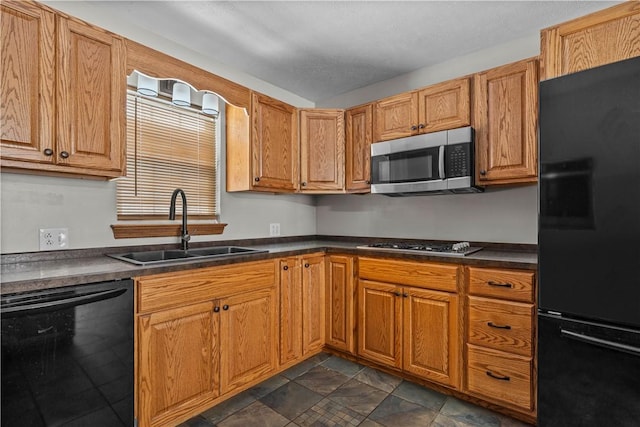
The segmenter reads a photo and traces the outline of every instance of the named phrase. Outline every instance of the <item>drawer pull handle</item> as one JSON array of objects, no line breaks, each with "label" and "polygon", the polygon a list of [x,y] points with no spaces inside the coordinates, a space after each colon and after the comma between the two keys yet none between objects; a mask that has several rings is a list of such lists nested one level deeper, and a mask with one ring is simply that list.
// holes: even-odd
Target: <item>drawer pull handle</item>
[{"label": "drawer pull handle", "polygon": [[510,377],[509,376],[505,376],[497,375],[493,373],[490,371],[486,371],[486,375],[492,378],[499,380],[506,381],[510,381]]},{"label": "drawer pull handle", "polygon": [[491,281],[487,281],[488,285],[498,287],[513,288],[513,285],[510,283],[502,283]]},{"label": "drawer pull handle", "polygon": [[488,322],[487,324],[488,326],[493,328],[510,330],[511,328],[511,326],[509,325],[497,325],[492,322]]}]

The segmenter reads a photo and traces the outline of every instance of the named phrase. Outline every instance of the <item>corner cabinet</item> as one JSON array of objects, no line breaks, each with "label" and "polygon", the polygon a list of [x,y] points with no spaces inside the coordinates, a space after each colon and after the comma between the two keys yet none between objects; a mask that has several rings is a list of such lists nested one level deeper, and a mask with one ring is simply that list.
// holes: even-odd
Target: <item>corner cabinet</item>
[{"label": "corner cabinet", "polygon": [[276,264],[272,261],[257,262],[148,276],[136,280],[137,310],[135,328],[137,340],[136,367],[136,417],[141,427],[176,425],[213,405],[215,399],[235,390],[252,385],[276,370],[278,349]]},{"label": "corner cabinet", "polygon": [[370,156],[373,133],[373,104],[369,104],[349,109],[345,113],[345,190],[349,193],[365,193],[370,191]]},{"label": "corner cabinet", "polygon": [[325,267],[324,254],[313,254],[304,256],[279,259],[280,307],[280,366],[295,364],[308,355],[321,350],[325,341],[324,311],[325,307]]},{"label": "corner cabinet", "polygon": [[344,192],[345,184],[344,176],[345,164],[345,147],[344,110],[324,109],[302,109],[300,113],[300,192],[314,193]]},{"label": "corner cabinet", "polygon": [[104,177],[120,177],[124,169],[125,135],[126,55],[123,38],[34,3],[6,1],[1,4],[2,40],[2,68],[3,82],[1,86],[2,148],[1,167],[17,171],[26,169],[43,173],[60,173]]},{"label": "corner cabinet", "polygon": [[358,304],[358,355],[364,358],[455,389],[459,388],[460,378],[460,331],[461,320],[457,293],[460,267],[453,265],[435,264],[367,258],[359,258]]},{"label": "corner cabinet", "polygon": [[326,299],[326,342],[328,346],[348,353],[355,354],[355,312],[354,258],[350,256],[334,255],[328,255],[327,260]]},{"label": "corner cabinet", "polygon": [[544,80],[630,58],[640,56],[640,3],[636,1],[627,1],[600,11],[545,29],[541,30],[541,79]]},{"label": "corner cabinet", "polygon": [[473,125],[475,129],[476,147],[476,184],[483,185],[537,182],[537,121],[538,99],[538,58],[533,58],[498,67],[475,75],[474,100],[475,105]]}]

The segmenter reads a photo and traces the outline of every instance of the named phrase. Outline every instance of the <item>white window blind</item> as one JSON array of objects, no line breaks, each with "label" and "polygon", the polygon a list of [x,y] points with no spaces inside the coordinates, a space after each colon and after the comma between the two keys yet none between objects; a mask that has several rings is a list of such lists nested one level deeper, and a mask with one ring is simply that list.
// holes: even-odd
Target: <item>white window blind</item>
[{"label": "white window blind", "polygon": [[175,188],[182,188],[187,196],[189,217],[197,216],[202,219],[217,218],[218,212],[217,199],[217,174],[215,130],[215,121],[210,117],[194,111],[129,93],[127,97],[127,176],[117,181],[117,212],[119,220],[134,219],[168,219],[171,194]]}]

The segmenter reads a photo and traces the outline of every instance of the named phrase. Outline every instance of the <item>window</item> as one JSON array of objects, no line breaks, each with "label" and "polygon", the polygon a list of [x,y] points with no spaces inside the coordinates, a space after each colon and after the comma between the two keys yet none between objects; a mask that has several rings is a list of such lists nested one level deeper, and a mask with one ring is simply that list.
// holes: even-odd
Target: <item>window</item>
[{"label": "window", "polygon": [[130,91],[127,96],[127,176],[117,181],[117,210],[118,220],[168,219],[171,194],[177,188],[183,189],[187,195],[189,219],[216,219],[219,213],[218,198],[218,178],[216,135],[216,122],[211,117],[187,108],[174,106],[166,101],[142,97]]}]

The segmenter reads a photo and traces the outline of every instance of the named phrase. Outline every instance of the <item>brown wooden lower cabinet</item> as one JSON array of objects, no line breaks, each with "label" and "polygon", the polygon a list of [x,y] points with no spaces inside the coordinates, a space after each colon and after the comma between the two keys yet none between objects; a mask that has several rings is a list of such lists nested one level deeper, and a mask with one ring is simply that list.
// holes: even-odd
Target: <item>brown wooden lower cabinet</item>
[{"label": "brown wooden lower cabinet", "polygon": [[308,354],[322,348],[325,342],[325,257],[323,253],[279,259],[280,289],[280,365],[295,363]]},{"label": "brown wooden lower cabinet", "polygon": [[200,413],[217,403],[320,351],[325,347],[395,372],[407,378],[432,383],[435,388],[477,402],[481,401],[529,421],[535,421],[535,273],[531,271],[461,266],[457,264],[423,262],[332,254],[312,254],[148,276],[136,280],[136,414],[140,427],[173,426]]},{"label": "brown wooden lower cabinet", "polygon": [[514,409],[535,418],[535,306],[534,302],[535,288],[535,274],[529,271],[467,267],[469,285],[466,350],[467,357],[465,391],[474,396]]},{"label": "brown wooden lower cabinet", "polygon": [[[459,385],[460,345],[458,299],[456,292],[458,267],[433,264],[430,270],[430,264],[360,258],[359,263],[358,302],[358,355],[375,362],[457,389]],[[431,281],[434,287],[448,289],[452,292],[400,285],[404,278],[412,275],[411,281],[427,287]]]},{"label": "brown wooden lower cabinet", "polygon": [[136,413],[140,427],[169,426],[195,415],[209,407],[214,399],[275,372],[278,365],[278,305],[275,261],[258,262],[142,277],[136,280],[138,307],[136,325],[137,347],[136,364],[137,368],[136,383],[137,394]]},{"label": "brown wooden lower cabinet", "polygon": [[327,258],[326,297],[326,344],[333,348],[350,353],[355,354],[354,326],[355,322],[355,308],[354,299],[355,295],[354,276],[354,258],[350,256],[330,255]]}]

